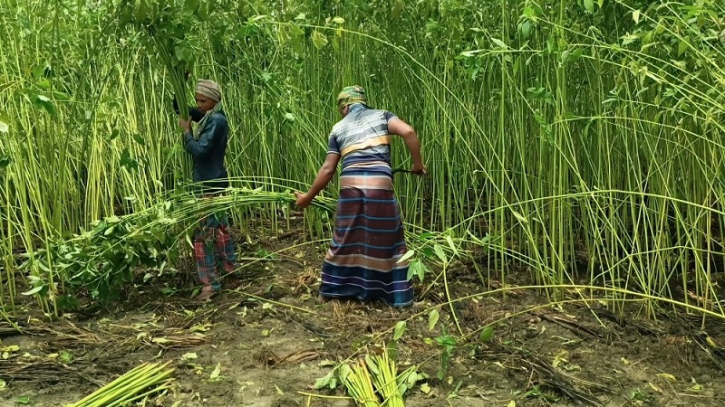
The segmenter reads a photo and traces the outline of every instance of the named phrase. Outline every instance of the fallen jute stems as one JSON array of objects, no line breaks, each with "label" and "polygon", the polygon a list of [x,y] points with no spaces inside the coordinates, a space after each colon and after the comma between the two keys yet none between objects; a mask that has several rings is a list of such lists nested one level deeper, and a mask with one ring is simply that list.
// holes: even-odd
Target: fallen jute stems
[{"label": "fallen jute stems", "polygon": [[342,365],[340,375],[341,380],[347,389],[349,394],[354,398],[356,404],[360,407],[381,407],[373,386],[371,378],[365,363],[363,360],[358,360],[357,363],[353,363],[351,368],[346,365]]},{"label": "fallen jute stems", "polygon": [[398,376],[395,362],[389,358],[387,351],[383,351],[382,356],[374,355],[367,355],[365,360],[372,374],[372,380],[383,401],[382,406],[391,407],[404,407],[403,392],[399,387],[397,382]]},{"label": "fallen jute stems", "polygon": [[389,356],[385,349],[381,355],[366,355],[350,365],[344,363],[340,368],[339,377],[359,407],[405,407],[403,398],[411,375],[415,369],[411,368],[398,375],[395,362]]},{"label": "fallen jute stems", "polygon": [[163,364],[154,364],[146,362],[131,370],[105,386],[97,390],[80,401],[76,403],[66,405],[65,407],[117,407],[130,402],[170,388],[174,379],[171,376],[175,369],[167,367],[172,363],[170,361]]}]

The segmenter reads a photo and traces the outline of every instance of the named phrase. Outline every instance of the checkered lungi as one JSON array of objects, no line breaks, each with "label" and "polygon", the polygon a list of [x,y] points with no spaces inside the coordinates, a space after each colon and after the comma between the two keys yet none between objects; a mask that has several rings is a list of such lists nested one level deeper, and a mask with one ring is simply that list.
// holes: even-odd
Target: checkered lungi
[{"label": "checkered lungi", "polygon": [[228,215],[211,214],[201,220],[195,231],[194,238],[194,256],[197,272],[200,280],[202,284],[211,286],[214,291],[219,290],[221,285],[216,269],[218,265],[221,272],[225,275],[232,273],[236,267],[236,256],[233,238],[229,230]]}]

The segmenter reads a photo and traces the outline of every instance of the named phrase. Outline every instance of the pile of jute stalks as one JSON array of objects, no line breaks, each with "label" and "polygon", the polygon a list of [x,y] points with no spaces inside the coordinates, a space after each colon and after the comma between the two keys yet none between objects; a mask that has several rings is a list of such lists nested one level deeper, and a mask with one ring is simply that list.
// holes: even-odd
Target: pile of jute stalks
[{"label": "pile of jute stalks", "polygon": [[411,367],[398,376],[395,362],[389,358],[388,353],[384,351],[381,355],[368,355],[349,364],[343,364],[340,368],[339,375],[349,394],[359,407],[404,407],[404,393],[416,382],[416,367]]},{"label": "pile of jute stalks", "polygon": [[174,368],[167,368],[172,362],[167,362],[163,364],[144,363],[130,371],[76,403],[66,405],[65,407],[119,407],[125,405],[130,405],[133,401],[138,401],[171,388],[172,384],[174,380],[171,376],[174,371]]}]

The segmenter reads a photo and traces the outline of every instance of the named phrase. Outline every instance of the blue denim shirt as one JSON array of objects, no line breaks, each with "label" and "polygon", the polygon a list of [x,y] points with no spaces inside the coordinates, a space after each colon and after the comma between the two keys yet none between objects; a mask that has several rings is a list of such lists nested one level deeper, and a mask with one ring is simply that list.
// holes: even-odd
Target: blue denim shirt
[{"label": "blue denim shirt", "polygon": [[223,112],[217,112],[208,117],[207,122],[198,138],[194,138],[192,134],[188,131],[184,136],[184,145],[185,149],[193,158],[193,181],[202,184],[203,189],[216,188],[226,188],[228,185],[228,176],[224,161],[229,135],[229,128],[226,116]]}]

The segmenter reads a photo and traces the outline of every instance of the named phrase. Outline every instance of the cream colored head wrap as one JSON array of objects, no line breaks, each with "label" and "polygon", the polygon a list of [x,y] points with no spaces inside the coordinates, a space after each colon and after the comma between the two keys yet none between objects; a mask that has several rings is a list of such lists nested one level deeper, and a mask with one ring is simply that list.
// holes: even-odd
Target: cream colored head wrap
[{"label": "cream colored head wrap", "polygon": [[205,96],[218,103],[221,99],[221,92],[219,88],[218,84],[210,80],[200,80],[196,86],[195,92]]}]

